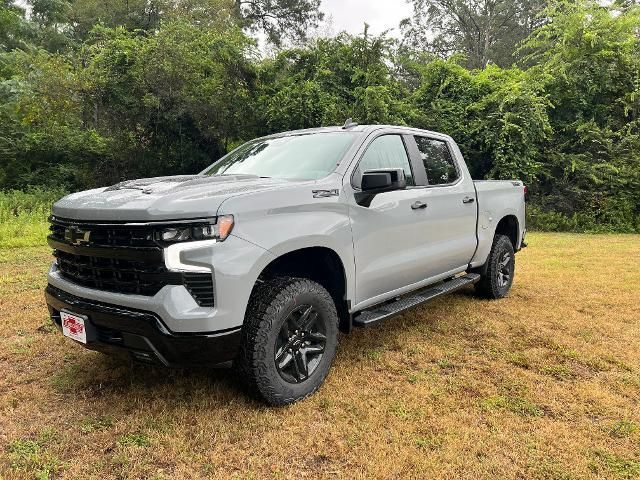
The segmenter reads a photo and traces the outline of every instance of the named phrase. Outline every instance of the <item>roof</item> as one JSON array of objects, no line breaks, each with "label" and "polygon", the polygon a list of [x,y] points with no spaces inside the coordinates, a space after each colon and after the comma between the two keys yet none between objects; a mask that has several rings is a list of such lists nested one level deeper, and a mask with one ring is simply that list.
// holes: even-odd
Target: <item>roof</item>
[{"label": "roof", "polygon": [[313,128],[288,131],[277,133],[263,137],[264,138],[275,138],[284,136],[310,134],[315,133],[340,132],[355,132],[367,134],[380,129],[400,129],[417,134],[428,135],[433,135],[450,138],[448,135],[441,133],[407,126],[395,125],[389,125],[370,124],[366,125],[358,125],[344,129],[342,126],[333,126]]}]

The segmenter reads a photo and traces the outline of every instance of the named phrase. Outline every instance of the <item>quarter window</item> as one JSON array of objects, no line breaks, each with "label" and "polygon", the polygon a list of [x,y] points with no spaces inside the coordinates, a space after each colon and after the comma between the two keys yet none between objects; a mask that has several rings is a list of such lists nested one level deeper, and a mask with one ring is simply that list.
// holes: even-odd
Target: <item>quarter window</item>
[{"label": "quarter window", "polygon": [[393,169],[402,168],[405,174],[407,186],[414,186],[415,184],[408,156],[402,138],[398,135],[384,135],[375,139],[369,146],[359,163],[355,177],[359,188],[362,175],[365,171],[380,169]]},{"label": "quarter window", "polygon": [[447,146],[446,142],[439,140],[423,137],[416,136],[415,139],[423,161],[426,172],[429,185],[440,185],[454,183],[459,177],[459,175],[454,161]]}]

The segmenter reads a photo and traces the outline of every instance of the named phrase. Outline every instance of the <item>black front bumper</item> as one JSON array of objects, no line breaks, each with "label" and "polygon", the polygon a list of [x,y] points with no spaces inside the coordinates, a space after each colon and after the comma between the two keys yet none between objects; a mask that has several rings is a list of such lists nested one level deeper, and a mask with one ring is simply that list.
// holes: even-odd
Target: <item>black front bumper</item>
[{"label": "black front bumper", "polygon": [[239,328],[207,334],[191,333],[175,333],[170,331],[156,314],[146,311],[129,309],[118,306],[79,298],[50,285],[45,289],[45,296],[51,317],[56,326],[61,329],[60,311],[64,310],[87,317],[87,344],[81,344],[87,348],[108,353],[125,353],[140,361],[178,367],[191,366],[209,366],[231,362],[236,356],[241,342],[241,332]]}]

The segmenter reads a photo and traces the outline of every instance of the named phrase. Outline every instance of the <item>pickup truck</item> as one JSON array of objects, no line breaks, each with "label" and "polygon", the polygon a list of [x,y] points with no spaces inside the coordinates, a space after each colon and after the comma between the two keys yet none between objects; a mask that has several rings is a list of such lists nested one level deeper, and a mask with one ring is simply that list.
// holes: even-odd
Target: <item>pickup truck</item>
[{"label": "pickup truck", "polygon": [[473,181],[457,145],[448,135],[406,127],[372,125],[363,127],[349,121],[343,126],[292,131],[252,140],[229,153],[198,174],[132,180],[67,196],[53,204],[49,240],[55,259],[50,269],[45,295],[52,320],[66,336],[93,350],[124,353],[136,360],[168,366],[234,366],[251,391],[271,405],[286,405],[314,393],[324,381],[337,351],[339,333],[374,324],[437,297],[473,285],[480,296],[497,300],[507,294],[514,280],[515,253],[525,246],[525,187],[521,181]]}]

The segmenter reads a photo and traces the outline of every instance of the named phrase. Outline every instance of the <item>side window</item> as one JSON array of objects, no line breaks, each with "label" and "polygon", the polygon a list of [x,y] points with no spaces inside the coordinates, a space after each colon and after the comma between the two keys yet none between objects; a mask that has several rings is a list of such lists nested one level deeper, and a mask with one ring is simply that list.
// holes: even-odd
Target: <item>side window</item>
[{"label": "side window", "polygon": [[425,137],[414,136],[423,161],[426,172],[429,185],[436,185],[449,184],[455,182],[459,177],[459,175],[454,161],[447,146],[446,142]]},{"label": "side window", "polygon": [[361,159],[356,172],[355,179],[358,187],[360,187],[361,177],[365,171],[378,169],[403,168],[406,178],[407,186],[414,186],[415,184],[408,156],[401,136],[392,134],[378,137],[370,144]]}]

